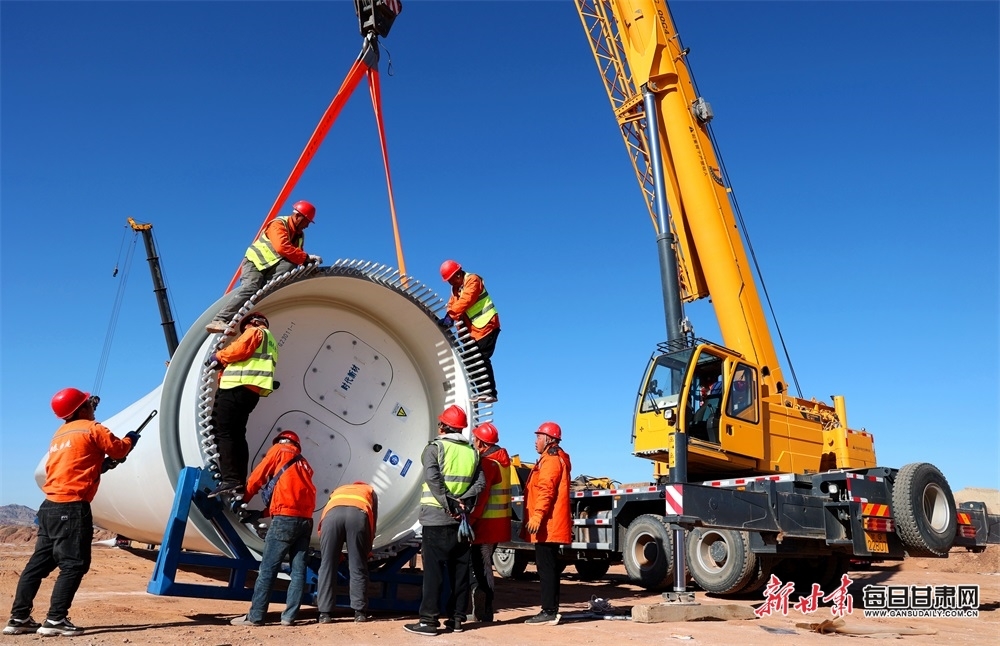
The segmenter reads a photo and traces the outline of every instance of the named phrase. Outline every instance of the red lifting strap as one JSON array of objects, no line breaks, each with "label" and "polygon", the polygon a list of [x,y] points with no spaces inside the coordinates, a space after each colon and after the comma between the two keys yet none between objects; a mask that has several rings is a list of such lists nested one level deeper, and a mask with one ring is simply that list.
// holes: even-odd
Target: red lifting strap
[{"label": "red lifting strap", "polygon": [[390,170],[388,153],[384,127],[378,70],[373,68],[368,71],[369,87],[377,123],[385,171],[392,224],[397,257],[398,267],[402,275],[406,276],[406,271],[397,218]]}]

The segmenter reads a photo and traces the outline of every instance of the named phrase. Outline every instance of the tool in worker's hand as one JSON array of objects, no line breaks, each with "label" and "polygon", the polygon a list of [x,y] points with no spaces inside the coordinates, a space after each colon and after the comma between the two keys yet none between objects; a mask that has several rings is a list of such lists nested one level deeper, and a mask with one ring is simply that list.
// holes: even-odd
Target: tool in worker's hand
[{"label": "tool in worker's hand", "polygon": [[[133,442],[131,452],[135,447],[141,432],[145,427],[159,412],[154,409],[136,429],[127,433],[125,437],[132,439]],[[127,455],[118,461],[108,456],[105,457],[102,463],[101,473],[103,474],[110,470],[115,468],[120,464],[126,461]]]}]

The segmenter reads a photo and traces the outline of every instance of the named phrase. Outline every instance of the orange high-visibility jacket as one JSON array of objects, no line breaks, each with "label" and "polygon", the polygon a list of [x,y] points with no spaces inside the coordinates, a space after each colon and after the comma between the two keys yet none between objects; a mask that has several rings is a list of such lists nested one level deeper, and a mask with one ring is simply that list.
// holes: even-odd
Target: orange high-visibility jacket
[{"label": "orange high-visibility jacket", "polygon": [[317,531],[319,535],[323,519],[329,510],[337,506],[354,506],[364,511],[368,518],[371,531],[371,536],[374,541],[377,519],[378,501],[376,492],[370,485],[356,482],[352,484],[343,485],[337,488],[332,492],[328,501],[322,512]]},{"label": "orange high-visibility jacket", "polygon": [[[312,481],[313,470],[304,457],[284,472],[278,480],[273,493],[269,509],[270,516],[282,515],[303,518],[312,518],[316,505],[316,488]],[[292,443],[277,443],[270,448],[260,463],[249,476],[246,488],[246,500],[250,499],[290,460],[302,452]]]},{"label": "orange high-visibility jacket", "polygon": [[473,327],[466,312],[474,304],[478,301],[485,288],[484,283],[480,276],[470,273],[466,273],[463,283],[460,287],[452,286],[452,294],[446,306],[446,311],[453,320],[462,320],[474,340],[481,339],[500,327],[499,314],[494,315],[482,328]]},{"label": "orange high-visibility jacket", "polygon": [[486,491],[477,498],[477,503],[470,517],[475,536],[473,544],[495,544],[509,541],[511,537],[510,474],[511,460],[507,451],[499,446],[491,452],[481,455],[480,464],[486,480]]},{"label": "orange high-visibility jacket", "polygon": [[570,506],[570,474],[571,468],[570,457],[557,445],[553,444],[548,447],[535,464],[528,478],[525,490],[525,519],[540,522],[540,528],[536,534],[528,534],[528,538],[531,543],[549,543],[568,544],[572,542],[572,522]]},{"label": "orange high-visibility jacket", "polygon": [[124,458],[132,450],[132,440],[118,438],[106,427],[95,421],[81,419],[66,423],[58,429],[52,439],[46,464],[46,481],[42,488],[48,500],[60,503],[82,501],[91,502],[96,494],[100,480],[102,465],[105,455],[117,460]]}]

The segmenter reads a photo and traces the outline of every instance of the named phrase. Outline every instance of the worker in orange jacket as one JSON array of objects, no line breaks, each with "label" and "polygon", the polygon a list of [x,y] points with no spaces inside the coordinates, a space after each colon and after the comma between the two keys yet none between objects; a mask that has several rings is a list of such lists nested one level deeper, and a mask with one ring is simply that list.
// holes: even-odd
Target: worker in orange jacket
[{"label": "worker in orange jacket", "polygon": [[249,450],[246,439],[246,430],[249,417],[261,398],[269,395],[275,387],[274,377],[278,355],[277,343],[269,328],[269,322],[262,312],[251,312],[241,323],[241,335],[229,345],[210,356],[206,363],[211,367],[222,371],[213,405],[211,422],[217,448],[220,482],[207,496],[214,497],[227,494],[238,495],[242,493],[247,476],[249,457]]},{"label": "worker in orange jacket", "polygon": [[439,267],[442,278],[451,285],[452,292],[446,307],[446,316],[441,319],[441,324],[445,327],[450,327],[454,322],[461,320],[467,329],[482,359],[486,380],[479,388],[479,392],[471,400],[475,402],[493,403],[497,401],[497,388],[491,358],[494,353],[496,344],[500,331],[500,322],[498,313],[481,277],[475,274],[465,272],[459,263],[452,260],[447,260]]},{"label": "worker in orange jacket", "polygon": [[[99,399],[72,387],[57,392],[50,402],[53,412],[66,422],[56,431],[51,442],[45,467],[46,479],[42,489],[46,496],[37,513],[38,533],[35,548],[18,581],[9,621],[2,632],[6,635],[36,632],[43,635],[81,635],[85,630],[71,623],[67,615],[83,576],[90,570],[93,520],[90,504],[97,492],[102,472],[114,467],[110,460],[124,460],[138,442],[139,434],[133,430],[120,440],[106,427],[95,421],[95,410]],[[57,566],[60,572],[52,591],[46,619],[41,625],[31,617],[34,599],[42,582]]]},{"label": "worker in orange jacket", "polygon": [[308,262],[321,263],[322,259],[316,255],[310,255],[304,251],[304,231],[315,219],[316,208],[306,200],[294,203],[291,215],[278,217],[269,222],[256,240],[248,248],[241,266],[241,279],[239,287],[235,289],[227,302],[205,329],[211,333],[221,333],[226,331],[231,321],[247,300],[271,279]]},{"label": "worker in orange jacket", "polygon": [[318,531],[321,539],[321,561],[318,577],[317,604],[319,612],[318,623],[329,623],[333,620],[331,614],[336,604],[336,580],[343,549],[346,541],[350,576],[350,600],[355,622],[364,622],[368,620],[366,612],[368,604],[367,593],[369,582],[368,562],[372,551],[378,517],[378,497],[374,489],[367,483],[359,481],[352,484],[342,485],[333,491],[322,513]]},{"label": "worker in orange jacket", "polygon": [[494,424],[487,422],[473,429],[473,445],[480,455],[480,463],[486,482],[486,493],[477,498],[477,503],[469,518],[475,535],[472,552],[473,588],[473,614],[480,622],[492,622],[494,618],[494,605],[495,591],[492,560],[497,544],[510,541],[511,537],[511,458],[506,450],[498,445],[499,439],[498,430]]},{"label": "worker in orange jacket", "polygon": [[553,422],[545,422],[537,429],[535,445],[539,458],[530,472],[525,488],[524,522],[523,531],[530,542],[535,544],[535,561],[540,580],[542,601],[540,613],[527,619],[525,623],[538,625],[557,624],[560,617],[558,613],[560,586],[558,564],[559,546],[572,543],[572,521],[570,503],[571,464],[569,455],[560,447],[562,433],[559,425]]},{"label": "worker in orange jacket", "polygon": [[282,561],[288,556],[290,564],[290,580],[286,594],[286,606],[281,615],[281,626],[292,626],[298,613],[305,584],[309,543],[313,525],[312,517],[316,501],[316,489],[313,483],[313,470],[302,454],[299,436],[294,431],[284,430],[275,437],[272,446],[248,479],[246,493],[247,502],[260,492],[266,509],[272,520],[267,532],[250,609],[247,614],[231,620],[232,625],[261,626],[270,601],[272,587]]}]

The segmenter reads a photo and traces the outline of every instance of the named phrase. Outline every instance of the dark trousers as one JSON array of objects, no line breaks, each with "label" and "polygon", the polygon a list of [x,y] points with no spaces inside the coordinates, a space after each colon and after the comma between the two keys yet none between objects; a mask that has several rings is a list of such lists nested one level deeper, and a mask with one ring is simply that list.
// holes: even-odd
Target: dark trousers
[{"label": "dark trousers", "polygon": [[318,575],[317,606],[320,613],[331,613],[336,605],[336,580],[343,549],[346,541],[350,580],[349,587],[351,609],[363,611],[367,609],[367,590],[369,582],[368,556],[372,549],[373,541],[369,519],[366,513],[360,508],[346,505],[331,508],[323,519],[320,527],[321,563]]},{"label": "dark trousers", "polygon": [[470,580],[470,544],[458,541],[457,524],[446,526],[423,526],[421,553],[423,569],[422,599],[419,610],[421,622],[437,625],[440,614],[440,600],[446,570],[450,591],[445,610],[451,618],[465,621],[467,617]]},{"label": "dark trousers", "polygon": [[259,402],[260,395],[246,387],[241,386],[230,389],[221,389],[217,391],[213,408],[212,422],[219,458],[221,482],[237,482],[245,485],[248,473],[249,451],[246,439],[246,428],[249,416]]},{"label": "dark trousers", "polygon": [[[497,546],[496,542],[491,544],[476,544],[471,547],[471,558],[473,574],[473,601],[475,616],[484,620],[492,620],[494,613],[494,604],[495,592],[492,559],[493,553]],[[482,599],[482,607],[478,606],[477,597]]]},{"label": "dark trousers", "polygon": [[560,545],[553,543],[536,543],[535,548],[535,554],[536,568],[540,579],[541,595],[541,608],[543,612],[554,614],[558,612],[560,591],[560,578],[557,566],[558,552]]},{"label": "dark trousers", "polygon": [[75,595],[91,564],[91,546],[93,539],[93,522],[90,503],[83,501],[64,503],[57,503],[46,500],[42,502],[38,514],[38,534],[34,552],[23,570],[17,586],[11,611],[11,618],[24,619],[32,613],[34,600],[42,581],[57,567],[61,570],[54,585],[46,618],[55,622],[66,618]]},{"label": "dark trousers", "polygon": [[480,390],[481,394],[490,394],[494,397],[497,397],[497,390],[491,358],[493,356],[500,330],[496,329],[481,339],[474,341],[483,360],[485,373],[488,380],[487,384],[484,388]]}]

